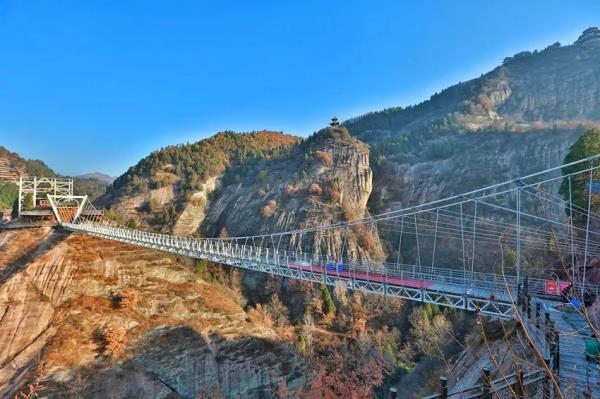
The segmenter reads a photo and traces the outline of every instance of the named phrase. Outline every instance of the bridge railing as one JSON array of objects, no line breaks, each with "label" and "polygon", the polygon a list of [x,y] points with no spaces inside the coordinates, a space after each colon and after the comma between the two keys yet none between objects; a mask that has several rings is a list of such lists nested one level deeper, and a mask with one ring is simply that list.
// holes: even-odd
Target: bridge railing
[{"label": "bridge railing", "polygon": [[515,372],[493,380],[490,379],[490,370],[485,367],[482,371],[482,383],[464,389],[448,392],[447,378],[440,378],[440,392],[423,398],[424,399],[492,399],[527,398],[537,398],[542,399],[554,397],[554,386],[544,371],[540,369],[526,373],[522,370],[516,370]]},{"label": "bridge railing", "polygon": [[367,260],[358,261],[346,257],[342,259],[298,251],[278,250],[252,245],[245,245],[211,239],[199,239],[188,237],[180,237],[163,234],[146,232],[130,229],[82,223],[77,225],[68,225],[71,229],[88,231],[147,244],[167,247],[191,251],[201,251],[208,254],[225,255],[241,259],[248,259],[284,267],[294,266],[302,267],[307,271],[350,277],[365,278],[373,277],[381,282],[392,282],[396,278],[403,280],[413,280],[417,283],[422,282],[443,284],[453,286],[458,293],[474,293],[484,290],[488,292],[505,293],[507,288],[516,290],[516,281],[514,277],[504,277],[500,275],[443,268],[437,268],[405,264],[399,264],[388,262],[375,262]]}]

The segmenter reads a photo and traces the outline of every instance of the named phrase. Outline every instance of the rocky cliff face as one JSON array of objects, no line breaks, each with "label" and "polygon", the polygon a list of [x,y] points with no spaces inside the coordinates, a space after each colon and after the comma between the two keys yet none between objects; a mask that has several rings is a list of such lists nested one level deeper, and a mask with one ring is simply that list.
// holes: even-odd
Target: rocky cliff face
[{"label": "rocky cliff face", "polygon": [[[0,397],[12,397],[23,382],[44,379],[45,397],[129,398],[134,397],[171,397],[194,398],[220,391],[226,397],[269,398],[282,377],[294,386],[302,382],[303,364],[293,348],[288,345],[270,328],[247,314],[226,289],[200,281],[191,271],[186,261],[173,256],[121,244],[45,230],[26,230],[1,234],[0,270],[3,283],[0,287],[0,378]],[[24,250],[30,250],[27,257],[22,256]]]},{"label": "rocky cliff face", "polygon": [[[320,226],[368,216],[366,205],[372,190],[372,172],[369,162],[369,150],[367,146],[350,136],[345,128],[328,128],[319,132],[297,147],[289,157],[257,163],[251,169],[245,168],[241,176],[238,169],[230,170],[221,187],[214,195],[208,206],[203,228],[207,235],[215,236],[223,231],[232,236],[241,236],[288,231],[300,228]],[[340,257],[342,248],[346,248],[347,254],[354,258],[370,257],[381,258],[382,250],[375,231],[351,231],[347,234],[345,246],[342,231],[334,231],[326,233],[313,235],[307,238],[297,235],[291,236],[291,245],[300,250]]]},{"label": "rocky cliff face", "polygon": [[536,54],[526,55],[509,61],[493,74],[497,76],[502,72],[505,77],[505,83],[510,89],[511,93],[497,109],[501,117],[526,122],[568,120],[600,120],[600,71],[598,64],[600,57],[600,38],[562,47],[553,47]]},{"label": "rocky cliff face", "polygon": [[476,134],[447,136],[429,142],[425,148],[433,148],[439,143],[449,149],[441,156],[428,156],[428,150],[411,152],[402,157],[384,156],[377,160],[372,205],[378,209],[405,207],[457,194],[539,171],[552,166],[560,165],[569,148],[581,133],[578,129],[519,133],[504,132],[487,134],[483,137]]}]

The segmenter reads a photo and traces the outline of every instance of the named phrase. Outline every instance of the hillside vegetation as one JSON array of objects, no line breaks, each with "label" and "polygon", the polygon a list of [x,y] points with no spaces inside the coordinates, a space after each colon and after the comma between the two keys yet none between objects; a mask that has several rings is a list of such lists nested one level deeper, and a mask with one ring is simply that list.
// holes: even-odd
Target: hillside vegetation
[{"label": "hillside vegetation", "polygon": [[4,147],[0,145],[0,159],[4,160],[22,175],[44,177],[55,177],[56,173],[41,160],[24,159],[16,153],[10,151]]},{"label": "hillside vegetation", "polygon": [[414,106],[390,108],[366,114],[346,121],[344,125],[361,139],[370,143],[388,137],[397,137],[406,134],[423,134],[429,132],[482,132],[489,131],[520,132],[543,129],[573,129],[580,124],[589,125],[600,119],[599,100],[596,94],[600,88],[599,68],[600,54],[600,38],[566,46],[555,43],[540,51],[525,51],[505,59],[503,64],[490,72],[466,82],[461,82],[433,95],[427,100]]},{"label": "hillside vegetation", "polygon": [[193,214],[190,223],[195,226],[199,223],[199,215],[208,199],[208,195],[216,186],[216,182],[228,168],[239,166],[247,168],[263,159],[273,159],[287,155],[291,149],[301,141],[299,138],[279,132],[265,131],[246,133],[237,133],[229,131],[218,133],[210,138],[193,143],[171,146],[155,151],[143,159],[114,181],[110,190],[97,203],[112,210],[124,220],[134,219],[136,224],[172,228],[182,211],[188,206],[197,207],[187,211]]},{"label": "hillside vegetation", "polygon": [[126,173],[115,180],[112,188],[129,195],[170,184],[177,180],[179,184],[179,188],[184,195],[193,190],[199,189],[201,183],[211,177],[222,174],[228,165],[241,163],[252,162],[262,158],[269,158],[281,156],[293,145],[299,142],[298,138],[278,132],[263,131],[244,134],[228,131],[219,133],[208,139],[199,141],[195,143],[170,146],[154,152],[139,162]]}]

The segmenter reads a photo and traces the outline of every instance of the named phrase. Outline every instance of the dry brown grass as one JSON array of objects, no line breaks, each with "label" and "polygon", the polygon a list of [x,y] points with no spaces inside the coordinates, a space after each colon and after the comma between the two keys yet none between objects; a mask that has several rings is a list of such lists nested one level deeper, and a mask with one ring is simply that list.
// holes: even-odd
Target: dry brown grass
[{"label": "dry brown grass", "polygon": [[348,221],[352,221],[357,219],[357,213],[348,200],[344,200],[342,204],[342,211],[344,219]]},{"label": "dry brown grass", "polygon": [[333,164],[333,157],[331,153],[325,151],[317,150],[314,153],[315,158],[321,161],[322,164],[327,167],[331,167]]},{"label": "dry brown grass", "polygon": [[277,209],[277,203],[275,200],[271,200],[267,202],[267,204],[262,207],[260,213],[261,211],[261,216],[264,218],[268,218],[272,217]]},{"label": "dry brown grass", "polygon": [[250,308],[247,313],[248,313],[248,321],[252,323],[266,326],[270,328],[273,326],[273,322],[269,314],[264,310],[260,304],[257,304],[255,308]]},{"label": "dry brown grass", "polygon": [[315,195],[322,195],[323,191],[323,190],[319,184],[317,183],[312,183],[309,188],[309,193]]}]

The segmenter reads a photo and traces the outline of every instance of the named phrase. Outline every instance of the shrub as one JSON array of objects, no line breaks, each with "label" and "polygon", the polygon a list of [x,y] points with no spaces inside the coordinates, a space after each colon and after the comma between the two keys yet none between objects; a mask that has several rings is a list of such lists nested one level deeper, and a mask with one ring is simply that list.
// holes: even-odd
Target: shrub
[{"label": "shrub", "polygon": [[267,218],[269,218],[273,216],[277,208],[277,204],[275,200],[270,200],[266,205],[261,208],[261,213],[262,217]]},{"label": "shrub", "polygon": [[199,277],[205,281],[210,282],[222,282],[225,278],[223,274],[223,270],[219,266],[212,263],[206,260],[198,259],[194,259],[194,271]]},{"label": "shrub", "polygon": [[334,204],[338,202],[341,197],[341,192],[340,188],[338,184],[334,182],[330,186],[327,190],[327,194],[329,203]]},{"label": "shrub", "polygon": [[276,293],[274,293],[271,298],[270,302],[264,306],[264,311],[270,318],[276,327],[285,327],[289,322],[289,312],[287,308],[281,301]]},{"label": "shrub", "polygon": [[107,327],[104,332],[105,342],[105,353],[110,356],[114,358],[118,358],[122,355],[125,349],[125,342],[126,332],[124,328],[116,324]]},{"label": "shrub", "polygon": [[105,210],[104,214],[107,218],[112,220],[118,224],[119,225],[123,225],[123,221],[121,217],[117,214],[111,210]]},{"label": "shrub", "polygon": [[261,170],[258,175],[258,179],[265,182],[268,177],[268,172],[265,170]]},{"label": "shrub", "polygon": [[130,218],[127,223],[127,227],[131,229],[136,229],[138,228],[138,224],[135,218]]},{"label": "shrub", "polygon": [[328,288],[325,284],[321,283],[320,286],[321,293],[323,302],[323,312],[328,315],[333,315],[336,311],[336,307],[330,292]]},{"label": "shrub", "polygon": [[125,329],[118,324],[114,323],[102,329],[96,329],[93,333],[92,339],[98,345],[97,352],[100,354],[116,358],[120,357],[123,353],[125,349],[125,345],[126,333]]},{"label": "shrub", "polygon": [[327,167],[331,167],[333,164],[333,157],[331,153],[325,151],[317,150],[314,152],[314,156],[319,160],[320,160],[323,165]]},{"label": "shrub", "polygon": [[248,318],[250,322],[254,322],[269,327],[273,327],[273,322],[268,314],[265,312],[260,304],[257,304],[255,308],[250,308],[248,311]]},{"label": "shrub", "polygon": [[306,353],[307,351],[307,345],[306,340],[303,335],[299,335],[298,337],[297,346],[298,351],[302,353]]},{"label": "shrub", "polygon": [[309,193],[315,195],[320,195],[323,193],[323,189],[321,187],[318,183],[312,183],[309,188]]},{"label": "shrub", "polygon": [[121,300],[120,303],[121,307],[127,308],[131,308],[136,305],[139,301],[139,295],[138,291],[133,288],[127,288],[122,292],[121,296]]},{"label": "shrub", "polygon": [[18,198],[18,188],[16,184],[10,183],[0,183],[0,209],[9,209],[13,207]]},{"label": "shrub", "polygon": [[357,219],[357,215],[355,210],[353,208],[349,201],[345,200],[344,200],[342,204],[342,210],[344,219],[348,221],[352,221]]}]

